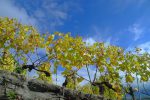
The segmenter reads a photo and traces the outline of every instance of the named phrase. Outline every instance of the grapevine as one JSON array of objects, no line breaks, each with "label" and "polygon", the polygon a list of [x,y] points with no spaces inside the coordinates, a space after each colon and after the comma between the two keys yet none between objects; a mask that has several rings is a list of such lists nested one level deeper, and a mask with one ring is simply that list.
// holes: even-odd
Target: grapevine
[{"label": "grapevine", "polygon": [[[102,42],[97,42],[92,45],[88,45],[83,41],[82,37],[72,37],[70,33],[63,34],[59,32],[55,32],[52,34],[40,34],[34,27],[26,25],[21,24],[15,19],[4,18],[0,18],[0,69],[7,70],[13,72],[16,67],[16,62],[20,68],[26,65],[30,62],[34,62],[39,66],[36,66],[36,70],[42,70],[51,74],[47,75],[43,73],[39,72],[35,73],[38,75],[38,79],[42,79],[51,83],[55,83],[57,80],[52,79],[52,75],[59,73],[59,67],[63,68],[61,75],[67,79],[67,80],[64,86],[68,88],[75,89],[88,93],[100,95],[103,91],[105,97],[109,98],[120,99],[129,92],[124,93],[124,87],[122,83],[122,77],[124,77],[126,83],[130,84],[134,82],[136,78],[135,75],[140,77],[140,81],[145,82],[149,81],[150,73],[150,54],[146,52],[144,53],[140,53],[141,49],[137,48],[133,51],[126,52],[123,48],[116,46],[110,45],[106,45]],[[83,76],[78,74],[81,69],[85,68],[87,72],[82,73],[86,73],[89,78],[87,79]],[[41,57],[36,51],[41,50],[45,51],[45,56]],[[93,77],[90,73],[91,70],[95,72]],[[81,83],[86,81],[88,83],[82,86]],[[100,87],[104,87],[104,91],[99,90]],[[34,56],[37,59],[33,59]],[[102,91],[99,94],[98,91]],[[121,74],[123,71],[124,75]],[[96,83],[99,84],[101,85],[96,85]],[[132,89],[130,87],[128,90]]]}]

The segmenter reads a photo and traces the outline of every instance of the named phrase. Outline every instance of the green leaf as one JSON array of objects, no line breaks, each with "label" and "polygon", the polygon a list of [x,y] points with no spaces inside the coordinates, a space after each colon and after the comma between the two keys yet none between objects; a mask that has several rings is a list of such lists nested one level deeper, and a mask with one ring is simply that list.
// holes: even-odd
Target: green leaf
[{"label": "green leaf", "polygon": [[78,77],[77,80],[79,83],[83,81],[85,79],[82,77]]}]

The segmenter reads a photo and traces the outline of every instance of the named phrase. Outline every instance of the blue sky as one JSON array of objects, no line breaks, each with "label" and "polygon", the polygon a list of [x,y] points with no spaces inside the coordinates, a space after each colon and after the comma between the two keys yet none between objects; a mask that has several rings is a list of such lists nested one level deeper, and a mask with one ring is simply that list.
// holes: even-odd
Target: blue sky
[{"label": "blue sky", "polygon": [[[150,53],[150,0],[0,0],[0,17],[4,17],[17,18],[21,23],[35,26],[41,33],[49,32],[52,33],[56,31],[67,33],[65,32],[71,32],[73,36],[82,36],[83,40],[91,44],[96,41],[101,42],[105,42],[108,44],[119,46],[127,50],[131,50],[135,47],[139,47],[146,51]],[[65,79],[61,76],[61,70],[58,74],[58,84],[61,84]],[[88,79],[87,73],[82,73],[85,71],[85,67],[79,71],[80,76],[81,75]],[[95,70],[90,69],[91,76],[94,76]]]},{"label": "blue sky", "polygon": [[150,35],[149,37],[150,31],[150,27],[149,29],[150,23],[150,1],[148,0],[93,0],[0,0],[0,16],[4,16],[17,18],[21,23],[35,26],[41,33],[47,32],[47,31],[51,33],[55,31],[65,32],[71,32],[73,36],[82,36],[84,40],[92,43],[96,41],[103,41],[115,45],[120,46],[124,48],[129,50],[135,47],[140,47],[149,52],[150,52]]}]

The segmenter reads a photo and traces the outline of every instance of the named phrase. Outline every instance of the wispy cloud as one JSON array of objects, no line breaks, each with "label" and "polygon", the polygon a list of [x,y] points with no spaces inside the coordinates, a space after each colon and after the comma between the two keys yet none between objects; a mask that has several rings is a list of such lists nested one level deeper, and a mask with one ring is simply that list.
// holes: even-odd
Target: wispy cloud
[{"label": "wispy cloud", "polygon": [[91,37],[85,39],[82,41],[86,42],[86,45],[93,45],[96,41]]},{"label": "wispy cloud", "polygon": [[124,6],[122,5],[126,6],[133,5],[140,6],[144,4],[147,0],[126,0],[124,1],[120,0],[116,0],[114,1],[119,2],[117,3],[121,5],[119,6]]},{"label": "wispy cloud", "polygon": [[[55,30],[56,27],[64,25],[65,21],[70,19],[72,16],[69,14],[74,12],[76,11],[80,11],[81,7],[79,6],[78,2],[73,1],[71,0],[61,2],[58,0],[45,0],[41,2],[40,9],[37,7],[36,7],[34,12],[33,10],[33,16],[38,19],[39,23],[44,23],[45,25],[39,27],[42,27],[44,29]],[[34,6],[34,2],[30,3],[33,5],[31,6]],[[77,10],[74,10],[75,9]]]},{"label": "wispy cloud", "polygon": [[143,50],[140,52],[146,52],[150,53],[150,41],[143,43],[137,46]]},{"label": "wispy cloud", "polygon": [[143,7],[141,6],[149,0],[122,0],[124,1],[120,0],[112,0],[110,3],[114,4],[113,5],[114,10],[118,13],[119,12],[121,12],[129,8],[130,7],[134,7],[138,9],[138,8]]},{"label": "wispy cloud", "polygon": [[134,39],[132,40],[136,41],[141,38],[141,37],[144,33],[144,29],[138,24],[133,24],[133,25],[129,27],[129,32],[133,33],[134,35]]},{"label": "wispy cloud", "polygon": [[3,17],[17,18],[18,20],[24,24],[26,24],[35,25],[37,21],[36,19],[28,15],[28,14],[24,8],[16,6],[14,1],[12,0],[1,0],[0,3],[0,16]]},{"label": "wispy cloud", "polygon": [[92,26],[90,31],[92,31],[90,32],[94,34],[91,34],[91,36],[86,37],[84,40],[91,45],[96,42],[104,42],[106,45],[115,44],[116,41],[117,43],[117,38],[113,37],[115,38],[112,38],[113,35],[110,29],[108,28],[102,29],[95,25],[93,26]]},{"label": "wispy cloud", "polygon": [[150,41],[145,42],[140,44],[135,45],[137,46],[133,45],[129,46],[126,50],[127,51],[131,51],[135,50],[136,47],[141,48],[141,52],[139,53],[143,53],[146,52],[150,53]]},{"label": "wispy cloud", "polygon": [[76,11],[75,10],[72,9],[76,9],[77,12],[81,10],[80,7],[77,2],[72,1],[72,0],[65,2],[61,2],[58,0],[39,0],[35,2],[35,1],[28,0],[20,2],[19,2],[16,0],[1,0],[0,3],[0,16],[3,17],[17,18],[20,22],[24,24],[28,24],[36,26],[39,30],[45,31],[56,30],[54,29],[58,26],[64,25],[65,21],[71,18],[70,12]]},{"label": "wispy cloud", "polygon": [[68,17],[68,11],[67,6],[68,8],[69,4],[58,4],[57,0],[55,1],[52,0],[52,1],[45,0],[47,1],[43,1],[41,5],[41,8],[40,9],[36,9],[34,13],[33,11],[34,16],[40,21],[38,22],[44,23],[46,24],[47,22],[47,26],[43,26],[42,28],[45,28],[50,27],[48,28],[53,29],[57,26],[63,25],[64,23],[64,19],[65,21]]}]

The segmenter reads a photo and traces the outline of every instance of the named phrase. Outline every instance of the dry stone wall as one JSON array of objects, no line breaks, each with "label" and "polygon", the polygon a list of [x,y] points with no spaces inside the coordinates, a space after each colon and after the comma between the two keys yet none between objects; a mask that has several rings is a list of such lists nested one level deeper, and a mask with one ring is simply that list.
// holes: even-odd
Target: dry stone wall
[{"label": "dry stone wall", "polygon": [[106,100],[101,96],[86,94],[83,93],[78,91],[72,90],[65,88],[63,88],[59,86],[53,84],[49,84],[43,81],[34,79],[25,79],[27,78],[23,76],[15,73],[11,73],[6,71],[0,70],[0,100],[7,100],[11,99],[18,100]]}]

